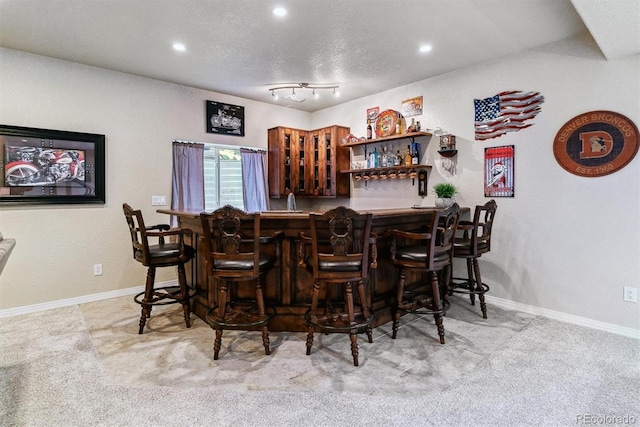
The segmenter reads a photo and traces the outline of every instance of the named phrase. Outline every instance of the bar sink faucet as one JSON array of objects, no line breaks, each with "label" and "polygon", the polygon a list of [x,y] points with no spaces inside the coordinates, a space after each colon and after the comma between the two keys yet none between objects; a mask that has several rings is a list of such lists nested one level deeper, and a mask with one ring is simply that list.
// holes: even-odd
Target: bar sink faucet
[{"label": "bar sink faucet", "polygon": [[296,202],[294,194],[292,192],[290,193],[289,194],[287,200],[287,209],[290,211],[295,211],[296,209]]}]

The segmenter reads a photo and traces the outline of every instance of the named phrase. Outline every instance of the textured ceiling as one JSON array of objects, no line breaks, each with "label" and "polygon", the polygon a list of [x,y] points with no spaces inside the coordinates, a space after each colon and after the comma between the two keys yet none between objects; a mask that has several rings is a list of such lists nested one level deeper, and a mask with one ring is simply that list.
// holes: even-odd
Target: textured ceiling
[{"label": "textured ceiling", "polygon": [[[281,99],[277,103],[307,111],[313,111],[489,60],[571,37],[589,30],[608,59],[640,53],[640,2],[636,0],[447,0],[277,0],[56,0],[0,0],[0,46],[271,103],[268,88],[286,83],[310,82],[340,85],[341,97],[337,100],[327,93],[316,101],[307,94],[305,102],[298,103]],[[275,18],[270,11],[277,5],[286,6],[289,12],[285,18]],[[186,52],[176,53],[171,46],[176,40],[186,45]],[[426,42],[433,46],[431,53],[420,54],[417,49]]]}]

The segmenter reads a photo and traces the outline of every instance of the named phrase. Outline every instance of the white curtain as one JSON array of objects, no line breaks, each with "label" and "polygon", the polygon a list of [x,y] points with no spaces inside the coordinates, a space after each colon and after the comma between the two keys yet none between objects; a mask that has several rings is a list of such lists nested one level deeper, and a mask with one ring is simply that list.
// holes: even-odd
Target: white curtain
[{"label": "white curtain", "polygon": [[264,211],[269,209],[267,166],[267,152],[262,150],[257,151],[244,148],[240,150],[243,182],[243,199],[246,212],[257,212]]},{"label": "white curtain", "polygon": [[[192,143],[186,143],[174,141],[173,146],[172,198],[171,201],[171,209],[179,211],[190,211],[198,213],[204,211],[204,144]],[[177,226],[177,218],[172,216],[171,223],[172,226]]]}]

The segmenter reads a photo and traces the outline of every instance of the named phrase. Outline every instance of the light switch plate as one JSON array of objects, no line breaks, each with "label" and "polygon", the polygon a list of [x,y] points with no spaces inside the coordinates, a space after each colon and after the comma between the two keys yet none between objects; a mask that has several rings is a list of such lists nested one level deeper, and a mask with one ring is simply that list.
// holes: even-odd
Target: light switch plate
[{"label": "light switch plate", "polygon": [[166,196],[152,196],[152,206],[166,206]]}]

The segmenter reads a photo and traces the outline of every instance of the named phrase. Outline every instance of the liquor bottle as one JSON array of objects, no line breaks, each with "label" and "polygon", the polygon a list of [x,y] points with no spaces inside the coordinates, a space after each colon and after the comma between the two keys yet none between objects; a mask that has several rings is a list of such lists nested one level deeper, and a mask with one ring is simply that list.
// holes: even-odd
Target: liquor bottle
[{"label": "liquor bottle", "polygon": [[379,153],[377,152],[377,148],[374,148],[374,150],[371,154],[372,158],[370,167],[373,168],[378,168],[379,166]]},{"label": "liquor bottle", "polygon": [[400,149],[399,151],[398,149],[394,159],[394,165],[396,166],[400,166],[402,163],[402,157],[400,153]]},{"label": "liquor bottle", "polygon": [[418,165],[419,163],[419,154],[416,146],[416,148],[412,154],[411,163],[413,165]]},{"label": "liquor bottle", "polygon": [[368,118],[367,123],[367,139],[372,139],[372,129],[371,122]]},{"label": "liquor bottle", "polygon": [[387,167],[388,165],[388,156],[387,151],[385,146],[382,147],[381,163],[381,167]]},{"label": "liquor bottle", "polygon": [[412,156],[411,152],[410,145],[407,146],[407,151],[405,154],[405,158],[404,165],[406,166],[410,166],[412,163]]}]

